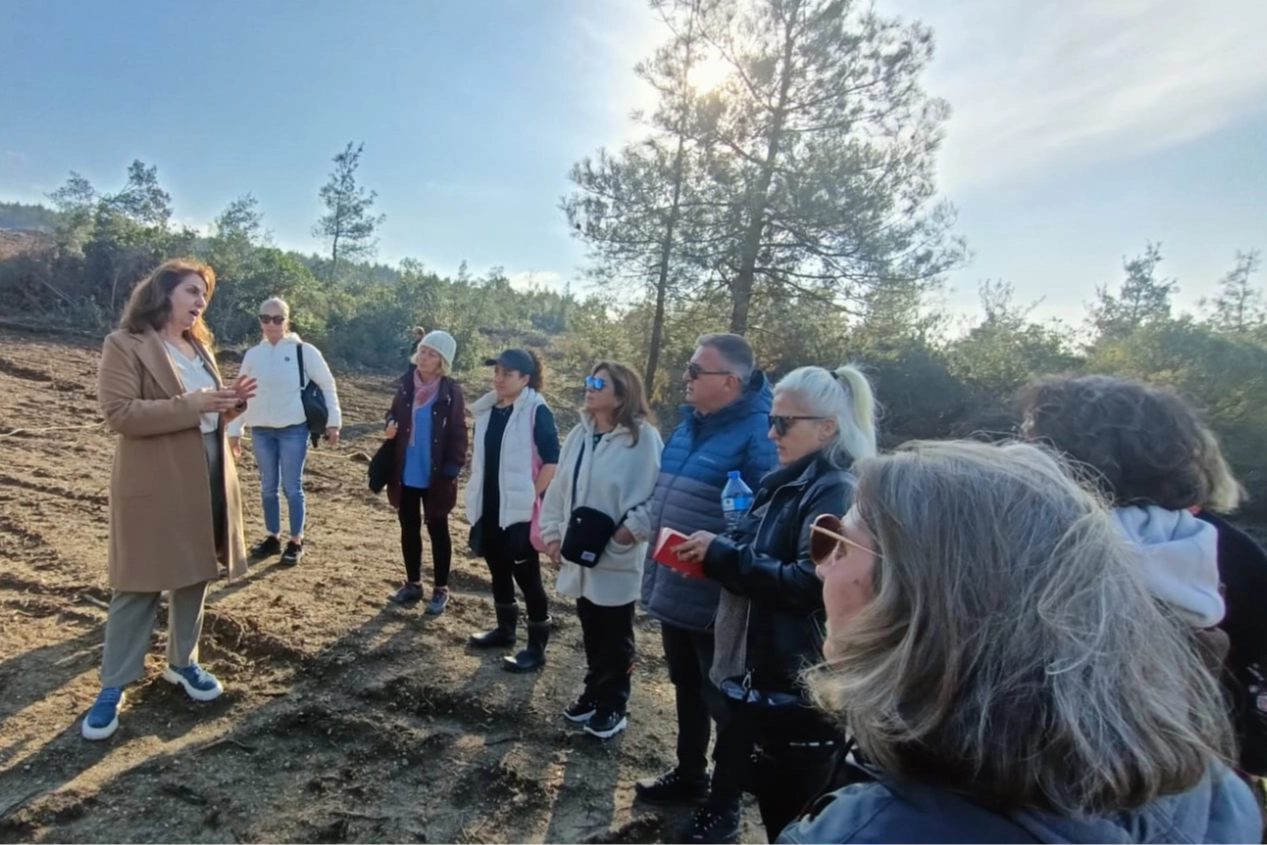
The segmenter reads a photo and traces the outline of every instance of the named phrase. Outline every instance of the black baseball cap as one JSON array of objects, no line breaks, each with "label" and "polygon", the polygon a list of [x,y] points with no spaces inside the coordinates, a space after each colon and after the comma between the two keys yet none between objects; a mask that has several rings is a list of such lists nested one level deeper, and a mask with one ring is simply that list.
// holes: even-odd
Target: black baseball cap
[{"label": "black baseball cap", "polygon": [[495,358],[486,359],[484,363],[489,366],[501,365],[504,369],[516,371],[526,376],[536,375],[536,367],[530,355],[522,349],[507,349]]}]

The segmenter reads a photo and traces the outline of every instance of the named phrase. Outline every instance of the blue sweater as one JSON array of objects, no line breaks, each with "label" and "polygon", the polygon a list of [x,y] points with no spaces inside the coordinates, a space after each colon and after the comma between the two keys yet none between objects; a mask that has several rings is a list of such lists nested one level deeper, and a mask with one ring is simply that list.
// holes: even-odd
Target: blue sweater
[{"label": "blue sweater", "polygon": [[706,416],[690,410],[666,443],[661,460],[661,469],[651,507],[651,544],[644,568],[641,601],[648,613],[664,623],[700,632],[711,630],[721,588],[716,581],[689,578],[653,560],[655,542],[663,526],[688,534],[700,530],[721,534],[727,528],[720,499],[729,470],[739,470],[750,489],[759,489],[761,477],[778,465],[776,449],[768,437],[772,392],[764,373],[756,372],[743,396],[729,406]]}]

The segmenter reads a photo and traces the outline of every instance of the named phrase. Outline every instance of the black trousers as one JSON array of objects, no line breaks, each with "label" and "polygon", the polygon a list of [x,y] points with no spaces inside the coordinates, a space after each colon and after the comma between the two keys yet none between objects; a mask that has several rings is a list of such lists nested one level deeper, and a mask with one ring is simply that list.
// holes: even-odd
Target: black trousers
[{"label": "black trousers", "polygon": [[415,583],[421,582],[423,546],[421,533],[425,514],[425,524],[431,543],[434,569],[435,587],[447,587],[451,569],[452,543],[446,513],[439,513],[431,502],[429,490],[402,485],[399,498],[398,517],[401,529],[401,545],[408,581]]},{"label": "black trousers", "polygon": [[582,698],[594,704],[597,709],[625,713],[631,690],[631,675],[634,667],[635,643],[633,626],[635,603],[616,606],[598,605],[582,597],[576,603],[579,620],[581,624],[587,667]]},{"label": "black trousers", "polygon": [[670,680],[674,684],[678,725],[677,755],[679,772],[685,777],[703,779],[707,770],[707,753],[712,721],[717,721],[717,739],[713,752],[714,764],[710,788],[710,804],[718,808],[738,806],[742,791],[741,779],[749,763],[753,746],[751,733],[732,723],[727,700],[708,678],[713,659],[714,644],[712,632],[696,632],[662,622],[661,633]]},{"label": "black trousers", "polygon": [[542,579],[539,554],[530,542],[530,522],[516,523],[504,529],[488,524],[488,520],[481,520],[481,533],[485,560],[490,572],[495,603],[510,604],[515,602],[515,584],[517,583],[524,596],[529,621],[544,621],[548,619],[548,602]]},{"label": "black trousers", "polygon": [[817,744],[794,744],[758,736],[751,758],[751,767],[744,786],[757,797],[760,815],[769,842],[774,842],[786,826],[805,812],[813,801],[832,785],[832,777],[844,749],[844,742],[832,732]]}]

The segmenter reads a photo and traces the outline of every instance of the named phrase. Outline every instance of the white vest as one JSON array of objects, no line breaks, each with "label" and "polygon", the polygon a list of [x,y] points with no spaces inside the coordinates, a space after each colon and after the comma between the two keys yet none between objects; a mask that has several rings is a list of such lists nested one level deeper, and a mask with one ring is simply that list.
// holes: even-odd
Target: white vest
[{"label": "white vest", "polygon": [[[526,386],[515,401],[502,439],[499,472],[499,527],[503,529],[518,523],[531,521],[536,496],[532,468],[535,410],[546,403],[540,394]],[[485,455],[485,438],[492,409],[498,400],[494,391],[479,398],[472,406],[474,421],[473,456],[470,475],[465,491],[465,506],[468,521],[473,527],[482,516]]]}]

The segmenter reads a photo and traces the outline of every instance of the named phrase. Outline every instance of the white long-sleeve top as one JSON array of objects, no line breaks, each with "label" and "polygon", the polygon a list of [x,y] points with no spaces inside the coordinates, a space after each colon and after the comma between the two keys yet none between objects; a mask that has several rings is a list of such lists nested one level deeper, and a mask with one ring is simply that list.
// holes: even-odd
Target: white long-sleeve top
[{"label": "white long-sleeve top", "polygon": [[[246,352],[240,368],[240,375],[255,377],[258,382],[256,395],[249,404],[246,412],[229,424],[226,431],[229,436],[240,436],[245,426],[280,428],[301,424],[306,420],[301,398],[301,389],[308,379],[315,382],[324,394],[329,414],[328,427],[341,428],[341,411],[334,378],[324,358],[318,349],[293,333],[287,335],[275,345],[264,340]],[[297,350],[302,343],[305,379],[301,381]]]}]

